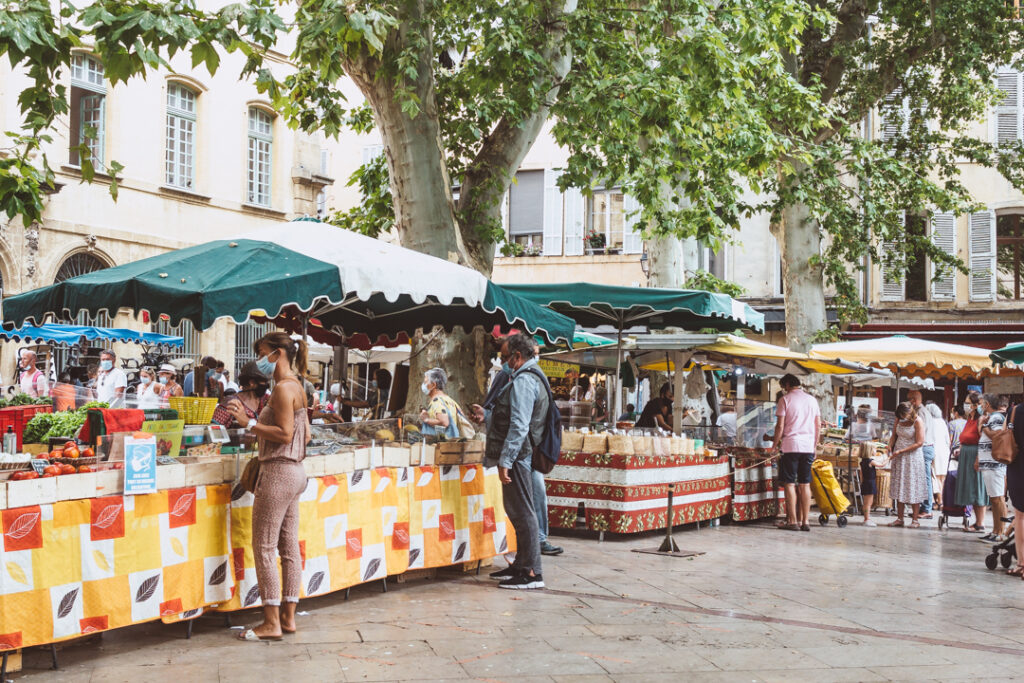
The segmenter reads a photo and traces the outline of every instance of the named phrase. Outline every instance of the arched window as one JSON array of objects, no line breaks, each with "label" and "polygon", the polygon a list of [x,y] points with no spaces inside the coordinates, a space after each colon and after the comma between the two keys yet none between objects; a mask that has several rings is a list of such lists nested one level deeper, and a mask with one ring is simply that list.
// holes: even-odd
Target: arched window
[{"label": "arched window", "polygon": [[105,269],[110,266],[94,255],[82,252],[72,254],[66,258],[59,268],[55,277],[54,282],[56,284],[77,276]]},{"label": "arched window", "polygon": [[197,121],[197,94],[191,89],[177,82],[169,82],[167,91],[165,175],[165,182],[170,186],[190,189],[194,188],[195,150],[195,132]]},{"label": "arched window", "polygon": [[[108,264],[95,255],[84,252],[78,252],[70,255],[62,262],[54,279],[54,285],[71,278],[108,268]],[[112,321],[109,315],[103,312],[94,317],[90,316],[87,312],[83,311],[70,321],[64,320],[73,324],[106,327],[110,326]]]},{"label": "arched window", "polygon": [[247,167],[247,201],[251,204],[268,207],[271,205],[271,198],[273,126],[273,117],[266,111],[257,107],[250,107],[248,111],[248,144]]}]

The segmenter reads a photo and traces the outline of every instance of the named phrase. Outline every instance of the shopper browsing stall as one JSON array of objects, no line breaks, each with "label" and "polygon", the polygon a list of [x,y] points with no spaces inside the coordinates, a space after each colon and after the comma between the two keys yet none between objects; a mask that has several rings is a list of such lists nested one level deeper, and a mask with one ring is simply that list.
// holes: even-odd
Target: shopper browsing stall
[{"label": "shopper browsing stall", "polygon": [[142,368],[139,372],[139,383],[136,388],[136,392],[137,408],[144,409],[151,409],[158,408],[167,403],[160,398],[163,388],[159,383],[155,382],[155,373],[152,368]]},{"label": "shopper browsing stall", "polygon": [[923,418],[918,415],[911,402],[902,402],[897,407],[895,413],[896,423],[890,438],[889,447],[892,459],[890,489],[891,497],[897,502],[897,519],[888,526],[905,527],[904,518],[905,507],[909,505],[912,513],[909,528],[919,528],[921,502],[927,494],[929,475],[926,470],[923,450],[925,426]]},{"label": "shopper browsing stall", "polygon": [[458,423],[458,416],[459,408],[453,399],[444,392],[447,387],[447,374],[440,368],[432,368],[424,374],[421,389],[428,401],[427,407],[420,412],[421,430],[424,435],[431,436],[442,434],[448,439],[457,439],[460,435]]},{"label": "shopper browsing stall", "polygon": [[811,495],[810,488],[812,466],[821,429],[820,411],[817,401],[802,389],[799,379],[791,374],[786,374],[779,382],[785,394],[778,400],[776,412],[777,421],[774,432],[773,451],[781,448],[780,477],[785,486],[786,521],[778,525],[780,529],[810,531],[808,521]]},{"label": "shopper browsing stall", "polygon": [[[304,389],[300,377],[306,373],[307,349],[304,340],[294,340],[285,332],[272,332],[256,341],[254,349],[259,358],[256,362],[257,369],[266,376],[272,376],[275,385],[268,404],[260,413],[258,420],[252,418],[240,402],[230,403],[232,417],[259,439],[260,470],[254,498],[252,517],[253,554],[264,615],[264,622],[239,634],[239,638],[246,641],[281,640],[283,632],[293,633],[296,629],[295,616],[301,589],[302,561],[298,538],[299,499],[308,482],[302,462],[310,433]],[[277,553],[280,557],[282,582],[278,576]]]},{"label": "shopper browsing stall", "polygon": [[127,384],[127,377],[122,369],[115,367],[117,358],[115,352],[108,350],[103,350],[100,355],[100,363],[96,380],[96,399],[109,405],[114,408],[122,407]]},{"label": "shopper browsing stall", "polygon": [[651,429],[658,428],[672,432],[672,404],[674,396],[671,384],[665,382],[659,392],[659,396],[648,401],[635,426],[639,428],[647,428]]},{"label": "shopper browsing stall", "polygon": [[172,364],[164,364],[159,367],[158,374],[159,380],[163,387],[161,394],[162,399],[167,400],[173,397],[180,397],[184,395],[182,387],[177,382],[177,370]]},{"label": "shopper browsing stall", "polygon": [[922,500],[921,515],[923,519],[932,519],[931,512],[934,493],[931,471],[935,456],[935,437],[934,430],[927,414],[924,410],[924,405],[921,391],[913,390],[908,393],[908,399],[914,407],[915,411],[925,424],[924,439],[922,449],[927,477],[927,496]]},{"label": "shopper browsing stall", "polygon": [[981,472],[976,466],[978,455],[978,446],[980,438],[980,395],[976,392],[970,392],[963,406],[965,413],[966,421],[959,437],[958,464],[955,501],[958,506],[972,506],[977,520],[968,530],[972,532],[984,532],[987,507],[989,502]]},{"label": "shopper browsing stall", "polygon": [[33,350],[23,349],[19,361],[20,377],[19,388],[22,393],[35,398],[49,396],[49,384],[44,373],[37,368],[37,354]]},{"label": "shopper browsing stall", "polygon": [[[216,407],[213,417],[213,422],[229,427],[235,427],[244,428],[251,419],[257,419],[269,400],[269,378],[259,370],[255,361],[251,361],[243,365],[239,374],[240,390],[225,403]],[[246,416],[244,420],[238,422],[233,415],[233,403],[241,406]]]},{"label": "shopper browsing stall", "polygon": [[992,440],[996,432],[1003,429],[1007,420],[1005,412],[1008,403],[1005,397],[987,393],[982,395],[980,404],[983,415],[979,420],[980,435],[978,446],[978,457],[974,467],[981,473],[987,494],[991,502],[992,520],[992,533],[982,536],[980,540],[998,542],[1004,541],[1002,520],[1005,515],[1006,465],[994,459],[992,453]]}]

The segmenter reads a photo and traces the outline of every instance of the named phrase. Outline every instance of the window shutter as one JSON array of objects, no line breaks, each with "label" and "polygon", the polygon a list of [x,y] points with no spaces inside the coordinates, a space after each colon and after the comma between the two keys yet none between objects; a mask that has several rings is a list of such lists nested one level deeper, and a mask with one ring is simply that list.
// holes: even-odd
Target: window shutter
[{"label": "window shutter", "polygon": [[564,224],[565,229],[564,252],[565,256],[576,256],[584,254],[584,239],[587,202],[580,189],[571,187],[564,192],[564,213],[565,217]]},{"label": "window shutter", "polygon": [[509,193],[507,190],[501,201],[501,223],[504,234],[507,236],[509,235]]},{"label": "window shutter", "polygon": [[995,106],[995,144],[1013,143],[1021,139],[1022,135],[1020,73],[1014,70],[1005,69],[999,71],[997,75],[997,86],[1002,96],[1001,101]]},{"label": "window shutter", "polygon": [[562,256],[562,231],[563,219],[562,194],[556,182],[562,173],[551,169],[545,169],[544,174],[543,242],[542,253],[546,256]]},{"label": "window shutter", "polygon": [[[880,258],[879,263],[882,284],[881,301],[899,302],[905,300],[905,273],[898,269],[906,268],[904,264],[887,264]],[[882,249],[883,253],[894,251],[898,245],[891,241],[882,243]],[[905,226],[906,214],[901,212],[901,220]]]},{"label": "window shutter", "polygon": [[[956,237],[956,216],[951,213],[934,213],[931,218],[931,238],[935,246],[948,255],[955,256],[957,252]],[[956,297],[956,271],[949,266],[945,266],[941,271],[937,263],[931,262],[931,298],[935,301],[954,301]]]},{"label": "window shutter", "polygon": [[[882,122],[882,141],[888,142],[896,138],[904,128],[906,115],[906,104],[903,97],[902,91],[902,87],[897,87],[887,96],[883,99]],[[900,109],[900,114],[895,114],[894,109],[898,104]]]},{"label": "window shutter", "polygon": [[543,234],[544,230],[545,198],[545,188],[546,172],[538,170],[517,171],[515,183],[509,189],[510,198],[509,205],[509,234],[513,236]]},{"label": "window shutter", "polygon": [[994,211],[989,210],[971,214],[969,221],[969,233],[970,301],[994,301],[995,297],[996,262],[996,219]]},{"label": "window shutter", "polygon": [[640,206],[637,200],[628,194],[624,194],[623,202],[624,222],[623,254],[640,254],[643,250],[643,243],[642,234],[637,228],[640,222],[640,217],[639,212]]}]

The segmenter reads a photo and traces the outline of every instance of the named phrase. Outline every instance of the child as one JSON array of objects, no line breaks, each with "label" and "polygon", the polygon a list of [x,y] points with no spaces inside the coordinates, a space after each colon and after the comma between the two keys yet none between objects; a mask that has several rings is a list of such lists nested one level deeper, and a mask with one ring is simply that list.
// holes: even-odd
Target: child
[{"label": "child", "polygon": [[866,449],[862,451],[860,464],[861,472],[861,483],[860,487],[863,501],[863,510],[864,518],[863,525],[869,527],[876,527],[877,523],[870,519],[870,514],[877,491],[877,477],[876,466]]}]

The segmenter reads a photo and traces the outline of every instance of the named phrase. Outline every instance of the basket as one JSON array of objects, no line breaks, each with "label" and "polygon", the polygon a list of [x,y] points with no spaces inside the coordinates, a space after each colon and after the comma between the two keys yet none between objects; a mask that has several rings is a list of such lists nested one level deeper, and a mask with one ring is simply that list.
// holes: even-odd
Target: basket
[{"label": "basket", "polygon": [[562,434],[562,452],[578,452],[582,450],[583,444],[583,435],[581,432],[564,430]]},{"label": "basket", "polygon": [[624,435],[612,434],[608,438],[608,452],[617,454],[628,455],[634,455],[634,449],[632,437]]},{"label": "basket", "polygon": [[209,424],[213,417],[214,412],[218,404],[218,399],[214,398],[190,397],[170,397],[169,402],[170,406],[186,424],[195,425]]}]

